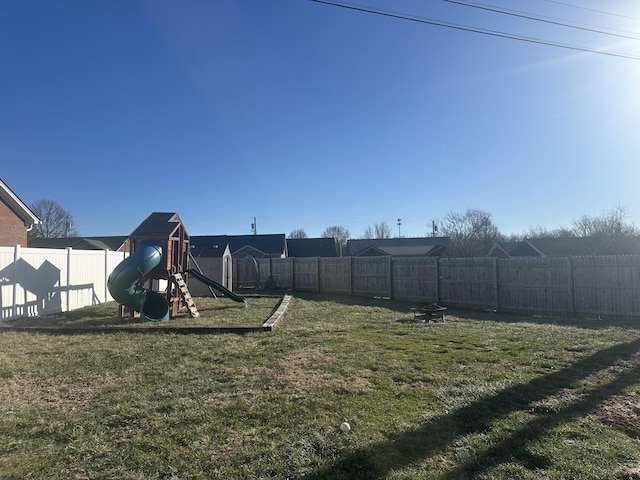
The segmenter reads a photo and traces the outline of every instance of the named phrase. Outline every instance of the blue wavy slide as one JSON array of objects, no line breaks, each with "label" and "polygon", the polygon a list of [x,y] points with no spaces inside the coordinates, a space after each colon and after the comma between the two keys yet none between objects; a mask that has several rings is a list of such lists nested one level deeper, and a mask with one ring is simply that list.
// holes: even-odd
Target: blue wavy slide
[{"label": "blue wavy slide", "polygon": [[169,303],[164,295],[147,289],[137,285],[139,280],[161,263],[162,259],[162,245],[154,242],[144,242],[135,252],[118,264],[109,276],[107,284],[110,293],[116,302],[140,313],[143,320],[150,321],[169,320]]},{"label": "blue wavy slide", "polygon": [[247,302],[245,297],[236,294],[219,283],[207,277],[195,269],[189,269],[188,272],[194,277],[203,283],[212,287],[220,292],[227,297],[235,301],[244,303],[245,307],[247,306]]}]

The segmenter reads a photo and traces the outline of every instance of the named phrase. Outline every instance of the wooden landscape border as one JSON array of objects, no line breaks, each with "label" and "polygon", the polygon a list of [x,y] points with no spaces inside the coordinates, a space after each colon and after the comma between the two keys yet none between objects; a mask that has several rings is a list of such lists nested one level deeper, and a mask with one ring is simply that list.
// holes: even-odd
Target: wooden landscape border
[{"label": "wooden landscape border", "polygon": [[0,332],[10,332],[37,333],[53,335],[72,335],[126,333],[145,334],[168,334],[191,335],[220,334],[227,333],[240,334],[270,332],[274,330],[277,324],[283,317],[290,303],[291,295],[284,295],[276,309],[267,320],[260,325],[256,326],[191,326],[165,325],[172,321],[163,322],[163,326],[154,323],[149,326],[138,326],[128,327],[118,326],[110,327],[106,326],[94,327],[58,327],[36,326],[31,327],[9,326],[0,326]]}]

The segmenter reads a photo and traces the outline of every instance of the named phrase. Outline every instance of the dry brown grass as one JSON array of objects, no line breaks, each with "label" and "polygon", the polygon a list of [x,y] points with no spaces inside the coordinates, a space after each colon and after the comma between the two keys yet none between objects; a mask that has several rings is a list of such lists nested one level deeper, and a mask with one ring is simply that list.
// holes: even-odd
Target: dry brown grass
[{"label": "dry brown grass", "polygon": [[26,406],[39,407],[52,407],[70,411],[85,405],[115,382],[115,378],[108,373],[103,375],[95,375],[81,379],[72,379],[61,376],[46,378],[22,376],[14,376],[3,379],[0,385],[0,403],[20,407]]},{"label": "dry brown grass", "polygon": [[372,386],[369,380],[372,372],[364,370],[342,372],[338,375],[329,371],[336,360],[330,349],[325,347],[305,347],[291,352],[278,361],[283,370],[281,378],[287,381],[293,388],[297,394],[303,395],[317,388],[328,388],[334,390],[341,390],[351,393],[362,393],[371,390]]}]

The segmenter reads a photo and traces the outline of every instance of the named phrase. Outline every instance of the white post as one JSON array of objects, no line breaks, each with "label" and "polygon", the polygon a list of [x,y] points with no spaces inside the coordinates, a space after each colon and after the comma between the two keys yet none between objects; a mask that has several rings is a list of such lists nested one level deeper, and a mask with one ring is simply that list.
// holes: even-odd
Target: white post
[{"label": "white post", "polygon": [[102,302],[106,303],[108,298],[108,277],[110,272],[108,271],[109,261],[109,250],[105,249],[104,252],[105,256],[104,257],[104,301]]},{"label": "white post", "polygon": [[13,270],[13,288],[12,311],[13,313],[11,319],[18,318],[17,303],[18,276],[18,261],[20,257],[20,245],[15,244],[14,247]]},{"label": "white post", "polygon": [[71,279],[72,253],[73,255],[72,247],[66,247],[67,255],[67,264],[66,289],[67,295],[66,311],[68,312],[71,310],[70,305],[71,283]]}]

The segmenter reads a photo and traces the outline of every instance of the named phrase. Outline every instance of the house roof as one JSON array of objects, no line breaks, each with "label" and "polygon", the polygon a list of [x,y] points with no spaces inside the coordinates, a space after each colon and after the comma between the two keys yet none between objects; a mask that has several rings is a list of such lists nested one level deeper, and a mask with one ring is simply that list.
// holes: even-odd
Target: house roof
[{"label": "house roof", "polygon": [[504,241],[506,242],[496,242],[491,248],[487,254],[488,257],[507,257],[511,256],[511,252],[522,244],[523,242],[516,241],[510,242]]},{"label": "house roof", "polygon": [[[347,256],[357,256],[363,254],[365,250],[373,248],[378,250],[381,254],[385,254],[395,256],[430,256],[439,255],[443,249],[450,241],[449,237],[417,237],[413,238],[366,239],[349,239],[347,242]],[[369,250],[372,254],[376,254]]]},{"label": "house roof", "polygon": [[133,237],[166,238],[170,238],[175,231],[182,223],[178,213],[162,212],[153,212],[129,235]]},{"label": "house roof", "polygon": [[17,217],[21,219],[26,227],[41,223],[40,219],[31,211],[9,187],[0,179],[0,199],[15,213]]},{"label": "house roof", "polygon": [[28,247],[37,248],[49,248],[58,249],[71,247],[75,249],[90,250],[105,250],[118,251],[129,238],[126,236],[103,236],[99,237],[71,237],[49,238],[28,238]]},{"label": "house roof", "polygon": [[337,245],[336,241],[334,237],[328,238],[309,238],[287,239],[287,253],[289,257],[334,257],[338,256]]},{"label": "house roof", "polygon": [[262,234],[260,235],[236,235],[190,236],[191,253],[195,256],[218,256],[216,252],[228,245],[232,255],[244,247],[249,246],[266,256],[279,257],[286,255],[287,250],[285,234]]},{"label": "house roof", "polygon": [[487,255],[488,256],[513,257],[565,257],[607,255],[621,255],[640,254],[640,237],[632,237],[600,236],[598,237],[570,237],[548,238],[533,238],[518,242],[496,242]]},{"label": "house roof", "polygon": [[[623,237],[609,236],[607,237],[580,237],[528,239],[524,242],[537,252],[539,256],[581,256],[604,255],[617,255],[640,254],[640,237]],[[512,256],[520,252],[519,248],[513,251]]]},{"label": "house roof", "polygon": [[190,239],[190,247],[192,255],[198,257],[222,257],[229,243],[227,237],[223,235],[219,236],[192,236]]}]

